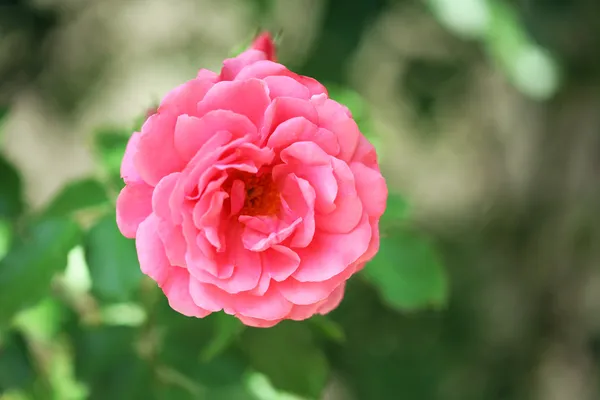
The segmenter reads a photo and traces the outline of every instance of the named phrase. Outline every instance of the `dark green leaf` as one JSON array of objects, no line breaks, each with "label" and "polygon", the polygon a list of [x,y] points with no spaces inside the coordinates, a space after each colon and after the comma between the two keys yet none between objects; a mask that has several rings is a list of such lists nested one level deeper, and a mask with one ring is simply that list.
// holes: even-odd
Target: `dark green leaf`
[{"label": "dark green leaf", "polygon": [[214,315],[215,323],[215,331],[211,340],[202,351],[201,357],[203,361],[208,362],[220,354],[231,345],[232,341],[236,339],[243,331],[245,327],[237,318],[224,313],[218,313]]},{"label": "dark green leaf", "polygon": [[315,343],[310,330],[306,325],[295,322],[286,321],[268,329],[247,329],[242,336],[242,347],[247,356],[252,367],[257,371],[267,376],[275,387],[280,390],[312,398],[319,398],[326,384],[329,373],[329,365],[324,353]]},{"label": "dark green leaf", "polygon": [[0,263],[0,322],[6,322],[17,312],[28,306],[35,304],[48,293],[51,281],[55,273],[65,268],[67,261],[68,252],[78,243],[80,232],[78,225],[67,219],[53,219],[40,220],[26,232],[25,236],[16,241],[13,247]]},{"label": "dark green leaf", "polygon": [[24,203],[22,189],[22,185],[19,173],[12,164],[7,161],[4,157],[0,156],[0,217],[7,218],[14,218],[20,215],[24,207]]},{"label": "dark green leaf", "polygon": [[[186,317],[177,313],[168,307],[167,301],[163,301],[158,309],[157,322],[164,332],[159,358],[162,363],[177,371],[193,382],[206,387],[224,387],[240,381],[246,369],[245,360],[238,350],[229,345],[230,339],[223,343],[217,343],[219,349],[205,351],[215,345],[215,338],[218,334],[220,328],[227,324],[230,329],[233,325],[221,318],[217,313],[202,319]],[[207,359],[206,354],[213,356]]]},{"label": "dark green leaf", "polygon": [[63,189],[53,200],[46,209],[45,215],[50,216],[61,216],[69,214],[73,212],[94,207],[108,204],[108,198],[104,186],[99,182],[92,178],[88,178],[78,181],[72,182],[63,188]]},{"label": "dark green leaf", "polygon": [[135,350],[139,332],[135,329],[127,327],[75,327],[72,332],[75,354],[75,370],[77,374],[77,378],[86,384],[90,391],[90,399],[94,400],[117,399],[147,399],[152,392],[154,381],[151,365],[139,358]]},{"label": "dark green leaf", "polygon": [[401,230],[397,230],[382,238],[379,253],[375,258],[364,270],[364,274],[378,289],[383,299],[393,307],[403,310],[410,310],[430,306],[438,306],[446,303],[448,292],[448,286],[444,268],[435,247],[425,238],[415,233]]},{"label": "dark green leaf", "polygon": [[115,215],[110,214],[98,222],[87,234],[84,241],[86,257],[92,280],[92,291],[102,299],[110,301],[127,301],[132,299],[139,286],[142,275],[140,270],[134,241],[126,238],[121,234],[117,227]]},{"label": "dark green leaf", "polygon": [[31,357],[25,341],[23,337],[15,333],[11,333],[4,338],[0,340],[0,393],[7,390],[20,388],[19,389],[28,387],[33,384],[34,378],[34,371],[31,361]]}]

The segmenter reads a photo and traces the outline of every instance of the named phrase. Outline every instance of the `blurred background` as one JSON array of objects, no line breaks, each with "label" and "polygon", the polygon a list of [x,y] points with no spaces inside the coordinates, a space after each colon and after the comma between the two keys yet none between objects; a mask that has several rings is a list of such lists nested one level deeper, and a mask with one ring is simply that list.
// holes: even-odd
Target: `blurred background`
[{"label": "blurred background", "polygon": [[[335,400],[594,400],[600,398],[600,2],[591,0],[5,0],[0,0],[0,400],[80,399]],[[120,237],[114,221],[114,201],[121,184],[117,172],[128,136],[169,89],[195,76],[199,68],[219,69],[223,59],[239,52],[261,28],[279,34],[279,60],[294,71],[317,78],[328,86],[331,96],[350,107],[364,133],[377,146],[391,193],[382,225],[382,248],[375,260],[349,282],[341,307],[327,316],[264,330],[245,328],[225,314],[190,320],[171,311],[157,288],[140,274],[133,242]]]}]

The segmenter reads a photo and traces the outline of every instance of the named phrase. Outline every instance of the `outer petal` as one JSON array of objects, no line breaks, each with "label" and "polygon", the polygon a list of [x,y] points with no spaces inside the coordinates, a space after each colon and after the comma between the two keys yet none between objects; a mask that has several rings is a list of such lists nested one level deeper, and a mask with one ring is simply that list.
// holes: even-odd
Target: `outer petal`
[{"label": "outer petal", "polygon": [[292,304],[281,295],[278,291],[273,288],[269,288],[262,296],[253,296],[248,294],[242,293],[235,296],[234,310],[239,314],[246,317],[271,321],[284,319],[292,308]]},{"label": "outer petal", "polygon": [[210,314],[211,312],[198,307],[193,301],[189,291],[190,276],[186,269],[180,268],[173,268],[170,273],[168,278],[162,288],[164,293],[168,299],[170,306],[176,311],[186,316],[202,318]]},{"label": "outer petal", "polygon": [[278,324],[282,320],[278,320],[268,321],[255,318],[248,317],[241,315],[237,314],[236,316],[241,322],[247,326],[258,328],[269,328],[274,326]]},{"label": "outer petal", "polygon": [[196,115],[197,105],[204,97],[207,92],[217,81],[218,76],[214,72],[204,69],[199,71],[198,77],[187,82],[171,90],[163,99],[158,109],[159,113],[167,112],[176,115],[185,114]]},{"label": "outer petal", "polygon": [[131,183],[125,186],[121,191],[117,199],[116,206],[116,216],[117,224],[122,234],[128,238],[135,238],[138,227],[142,221],[148,217],[152,211],[152,200],[153,188],[142,181],[135,183]]},{"label": "outer petal", "polygon": [[174,132],[176,117],[170,114],[163,114],[159,113],[153,115],[144,123],[138,145],[138,150],[135,154],[134,159],[134,163],[137,170],[144,181],[153,186],[157,184],[163,177],[177,171],[181,171],[185,165],[185,161],[180,157],[174,146]]},{"label": "outer petal", "polygon": [[327,280],[319,282],[300,282],[292,277],[273,286],[287,299],[295,305],[311,305],[322,301],[329,297],[334,292],[338,286],[347,280],[356,270],[355,266],[350,266],[341,273]]},{"label": "outer petal", "polygon": [[159,221],[155,215],[151,214],[147,219],[140,224],[137,232],[136,245],[141,271],[156,281],[161,288],[168,278],[172,268],[166,255],[164,246],[157,233]]},{"label": "outer petal", "polygon": [[370,224],[366,215],[364,215],[360,223],[354,230],[349,233],[341,234],[318,232],[308,248],[298,250],[301,259],[301,263],[298,269],[292,276],[297,280],[303,282],[315,282],[327,280],[341,273],[357,260],[366,252],[370,242],[372,233]]},{"label": "outer petal", "polygon": [[343,298],[345,289],[345,283],[340,284],[330,295],[326,300],[326,301],[321,304],[318,310],[318,313],[323,315],[328,313],[339,306]]},{"label": "outer petal", "polygon": [[315,107],[319,116],[319,125],[324,128],[329,130],[337,136],[340,147],[340,151],[338,158],[344,161],[349,162],[355,152],[358,145],[361,134],[356,123],[351,117],[350,113],[347,108],[330,99],[325,99],[319,96],[311,98],[311,102]]},{"label": "outer petal", "polygon": [[134,162],[134,156],[137,151],[141,134],[135,131],[129,139],[121,165],[120,174],[126,184],[132,182],[141,181],[141,178],[135,167]]},{"label": "outer petal", "polygon": [[272,100],[278,97],[291,97],[309,100],[311,96],[308,88],[289,76],[268,76],[263,79],[269,88],[269,93]]},{"label": "outer petal", "polygon": [[385,211],[388,194],[388,190],[385,180],[379,171],[369,168],[363,164],[354,162],[350,165],[355,181],[356,189],[365,210],[369,216],[380,217]]},{"label": "outer petal", "polygon": [[262,125],[265,111],[270,102],[268,94],[268,90],[265,83],[257,79],[249,79],[242,81],[220,82],[214,85],[208,92],[204,98],[198,105],[198,110],[201,115],[213,110],[229,110],[247,117],[258,127]]},{"label": "outer petal", "polygon": [[243,68],[256,62],[267,59],[267,54],[261,50],[255,49],[250,49],[245,51],[236,57],[224,60],[220,76],[220,81],[230,81],[234,79]]}]

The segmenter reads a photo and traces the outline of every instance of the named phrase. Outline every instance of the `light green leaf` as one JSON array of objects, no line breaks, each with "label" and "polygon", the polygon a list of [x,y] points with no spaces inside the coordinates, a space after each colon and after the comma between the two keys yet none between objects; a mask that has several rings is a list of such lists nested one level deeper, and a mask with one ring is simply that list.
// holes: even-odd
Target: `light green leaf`
[{"label": "light green leaf", "polygon": [[52,201],[48,206],[44,214],[47,216],[61,216],[70,214],[74,212],[109,204],[109,201],[104,186],[99,182],[92,178],[88,178],[69,183]]},{"label": "light green leaf", "polygon": [[78,225],[67,219],[46,219],[38,222],[26,233],[24,237],[17,241],[7,255],[0,263],[0,323],[9,321],[15,313],[38,302],[49,292],[52,279],[55,274],[64,269],[67,263],[68,252],[76,245],[80,237],[80,231]]},{"label": "light green leaf", "polygon": [[286,321],[268,329],[247,329],[242,336],[242,347],[247,356],[252,367],[257,371],[267,376],[276,389],[311,398],[319,398],[326,384],[329,374],[329,366],[325,354],[314,342],[310,329],[304,324]]},{"label": "light green leaf", "polygon": [[382,237],[379,252],[372,262],[364,269],[364,275],[375,285],[384,301],[393,307],[402,310],[412,310],[430,306],[439,306],[445,304],[448,294],[447,277],[439,256],[435,248],[426,238],[408,231],[395,231],[387,237]]},{"label": "light green leaf", "polygon": [[136,291],[139,286],[142,275],[140,270],[134,241],[124,238],[117,227],[115,215],[110,214],[98,222],[87,234],[84,241],[87,262],[92,280],[92,292],[102,299],[110,301],[125,302],[133,299]]}]

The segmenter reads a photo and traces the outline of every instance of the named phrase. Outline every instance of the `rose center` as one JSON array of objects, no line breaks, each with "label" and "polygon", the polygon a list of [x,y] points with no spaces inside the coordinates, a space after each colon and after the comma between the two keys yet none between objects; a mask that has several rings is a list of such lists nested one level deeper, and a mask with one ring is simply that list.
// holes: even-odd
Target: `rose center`
[{"label": "rose center", "polygon": [[255,174],[244,172],[239,173],[234,179],[239,179],[244,183],[245,193],[245,197],[243,206],[240,212],[241,215],[257,216],[258,215],[268,216],[278,214],[280,207],[280,194],[276,184],[274,183],[270,172],[259,172]]}]

